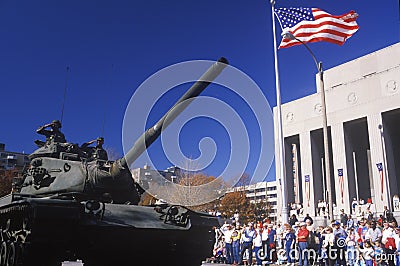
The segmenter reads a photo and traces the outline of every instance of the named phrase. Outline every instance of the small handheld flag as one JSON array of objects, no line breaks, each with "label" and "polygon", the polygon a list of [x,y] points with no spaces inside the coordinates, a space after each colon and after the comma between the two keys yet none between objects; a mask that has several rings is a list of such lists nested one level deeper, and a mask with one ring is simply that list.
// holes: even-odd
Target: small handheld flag
[{"label": "small handheld flag", "polygon": [[[328,13],[318,8],[306,8],[301,7],[297,8],[276,8],[275,12],[284,33],[288,31],[296,38],[304,43],[325,41],[341,45],[357,31],[359,27],[356,22],[358,15],[355,11],[351,11],[343,15],[335,16]],[[298,41],[284,38],[278,48],[285,48],[302,44]]]}]

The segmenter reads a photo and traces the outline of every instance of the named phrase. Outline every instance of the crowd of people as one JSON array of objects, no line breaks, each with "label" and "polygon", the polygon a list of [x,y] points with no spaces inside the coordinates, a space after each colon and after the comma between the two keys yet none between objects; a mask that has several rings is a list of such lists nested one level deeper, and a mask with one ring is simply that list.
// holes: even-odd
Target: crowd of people
[{"label": "crowd of people", "polygon": [[236,219],[231,223],[227,222],[219,228],[215,228],[216,240],[211,261],[235,265],[292,264],[296,263],[300,266],[316,265],[325,266],[342,266],[346,265],[355,266],[400,266],[400,228],[392,213],[385,208],[384,214],[376,218],[372,216],[357,217],[345,214],[342,209],[339,220],[333,221],[329,226],[315,226],[312,218],[307,214],[300,222],[294,213],[287,224],[275,224],[269,221],[251,222],[245,225],[240,225]]}]

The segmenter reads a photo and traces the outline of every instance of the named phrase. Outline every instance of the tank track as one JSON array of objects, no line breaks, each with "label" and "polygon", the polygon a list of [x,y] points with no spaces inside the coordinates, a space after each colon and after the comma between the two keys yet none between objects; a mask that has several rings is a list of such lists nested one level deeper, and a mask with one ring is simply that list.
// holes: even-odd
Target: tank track
[{"label": "tank track", "polygon": [[6,266],[23,265],[23,258],[25,253],[25,249],[30,243],[26,241],[31,233],[29,226],[30,208],[29,204],[23,203],[21,204],[17,204],[1,208],[0,211],[0,234],[1,238],[0,251],[0,266]]},{"label": "tank track", "polygon": [[[61,265],[62,260],[74,258],[74,252],[71,251],[71,231],[74,227],[70,220],[63,223],[63,215],[56,215],[48,205],[41,206],[36,204],[32,204],[29,202],[20,202],[5,206],[0,208],[0,234],[1,238],[0,249],[0,266],[13,266],[38,265],[45,266]],[[44,211],[53,217],[50,220],[47,216],[42,218]]]}]

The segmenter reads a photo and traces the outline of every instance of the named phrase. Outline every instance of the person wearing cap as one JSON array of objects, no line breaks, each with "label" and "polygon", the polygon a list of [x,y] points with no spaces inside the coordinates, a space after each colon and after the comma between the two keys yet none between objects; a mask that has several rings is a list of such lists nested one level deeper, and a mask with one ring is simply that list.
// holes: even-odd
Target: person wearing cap
[{"label": "person wearing cap", "polygon": [[228,264],[232,264],[233,262],[233,249],[232,242],[233,240],[232,235],[234,231],[233,227],[230,224],[226,223],[221,227],[221,231],[224,235],[225,243],[226,255],[226,259]]},{"label": "person wearing cap", "polygon": [[322,230],[321,234],[323,239],[322,245],[323,251],[322,249],[323,254],[322,256],[325,262],[325,266],[326,265],[332,266],[335,265],[336,259],[334,256],[333,252],[335,241],[335,236],[334,236],[332,227],[328,226]]},{"label": "person wearing cap", "polygon": [[[256,265],[262,265],[261,250],[262,252],[262,230],[263,232],[262,225],[258,223],[257,224],[256,233],[255,237],[253,241],[254,251],[256,259]],[[251,264],[250,262],[249,264]]]},{"label": "person wearing cap", "polygon": [[249,259],[248,261],[250,265],[252,262],[252,257],[253,241],[256,235],[256,233],[254,229],[253,223],[249,222],[247,227],[243,229],[242,234],[243,245],[242,246],[241,253],[240,251],[239,265],[243,265],[243,256],[246,251],[247,249],[249,254]]},{"label": "person wearing cap", "polygon": [[341,227],[341,223],[338,221],[334,221],[332,224],[333,228],[334,242],[335,251],[336,255],[336,265],[346,266],[345,253],[345,241],[347,237],[347,234],[345,230]]},{"label": "person wearing cap", "polygon": [[283,248],[283,236],[285,228],[284,228],[283,224],[279,223],[278,223],[276,227],[276,232],[277,238],[276,236],[277,249],[279,249]]},{"label": "person wearing cap", "polygon": [[268,225],[269,224],[265,223],[263,225],[262,235],[261,233],[262,241],[262,243],[263,251],[265,255],[265,260],[268,261],[269,259],[269,252],[268,254],[269,246],[269,238]]},{"label": "person wearing cap", "polygon": [[287,259],[287,263],[290,264],[295,262],[294,245],[296,238],[295,232],[289,224],[288,224],[286,225],[285,226],[285,234],[284,238],[285,252]]},{"label": "person wearing cap", "polygon": [[395,262],[394,257],[397,250],[396,243],[395,239],[396,235],[394,228],[391,227],[387,221],[384,222],[384,227],[382,233],[382,239],[381,241],[384,246],[385,253],[389,256],[387,261],[389,266],[394,266]]},{"label": "person wearing cap", "polygon": [[301,222],[299,231],[297,233],[297,241],[299,249],[299,266],[306,266],[308,265],[307,252],[306,253],[308,246],[307,239],[308,241],[309,232],[306,227],[306,223],[305,222]]},{"label": "person wearing cap", "polygon": [[335,221],[332,223],[333,229],[334,227],[333,232],[335,236],[340,235],[342,235],[346,237],[347,235],[345,231],[341,226],[341,223],[339,221]]},{"label": "person wearing cap", "polygon": [[[106,151],[103,147],[104,142],[104,138],[102,137],[98,137],[98,138],[87,142],[81,145],[81,149],[85,152],[87,153],[89,161],[90,160],[96,160],[96,159],[108,161],[108,155]],[[88,146],[92,144],[96,142],[96,146],[94,147],[90,147]]]},{"label": "person wearing cap", "polygon": [[346,266],[346,262],[345,257],[346,259],[345,250],[345,241],[347,237],[347,234],[345,230],[341,227],[341,223],[338,221],[334,221],[332,224],[333,228],[334,242],[335,251],[336,255],[336,265],[345,266]]},{"label": "person wearing cap", "polygon": [[315,262],[314,263],[314,264],[321,265],[325,265],[325,260],[324,262],[325,257],[324,257],[326,253],[323,252],[326,250],[323,246],[324,236],[324,226],[320,225],[321,226],[318,226],[315,232],[316,247],[317,257]]},{"label": "person wearing cap", "polygon": [[[60,121],[58,120],[53,120],[52,123],[46,124],[38,128],[36,131],[39,134],[46,136],[46,144],[48,144],[52,142],[65,143],[66,141],[64,134],[59,130],[62,126]],[[43,146],[45,142],[39,141],[35,141],[36,145]],[[50,128],[50,130],[48,129],[46,128]]]}]

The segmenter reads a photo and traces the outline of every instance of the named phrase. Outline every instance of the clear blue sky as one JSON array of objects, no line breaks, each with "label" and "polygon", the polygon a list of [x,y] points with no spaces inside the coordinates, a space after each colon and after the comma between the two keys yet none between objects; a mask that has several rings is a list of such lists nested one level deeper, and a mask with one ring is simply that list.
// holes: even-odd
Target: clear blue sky
[{"label": "clear blue sky", "polygon": [[[5,143],[8,150],[30,153],[35,149],[34,140],[42,137],[34,132],[41,125],[60,117],[65,84],[66,66],[70,66],[69,80],[63,120],[63,130],[68,140],[75,143],[81,143],[99,136],[105,123],[104,135],[107,145],[122,155],[122,125],[126,107],[134,91],[141,83],[158,70],[179,62],[198,59],[215,60],[222,56],[226,57],[230,63],[250,76],[262,90],[271,106],[276,106],[275,93],[271,8],[269,1],[210,0],[196,1],[122,1],[84,0],[52,1],[0,0],[0,79],[1,105],[0,142]],[[358,14],[359,31],[342,46],[322,42],[309,45],[327,69],[393,44],[399,42],[399,0],[372,1],[368,0],[310,1],[278,1],[275,7],[318,7],[332,14],[339,15],[354,9]],[[315,65],[307,51],[300,46],[279,50],[282,103],[315,93]],[[227,134],[213,121],[208,127],[186,125],[181,140],[184,154],[190,157],[198,157],[198,146],[192,142],[215,133],[215,141],[222,139],[216,166],[206,170],[209,175],[217,175],[222,163],[227,161],[230,146],[223,141]],[[179,97],[180,92],[172,94],[155,114],[154,121]],[[255,165],[253,155],[246,171],[253,173]],[[158,168],[168,167],[168,161],[160,157]],[[229,97],[229,92],[220,94],[221,99]],[[204,95],[213,95],[213,91],[205,90]],[[234,104],[235,108],[247,108],[241,104]],[[273,169],[267,179],[274,179]],[[251,143],[257,147],[257,136]]]}]

